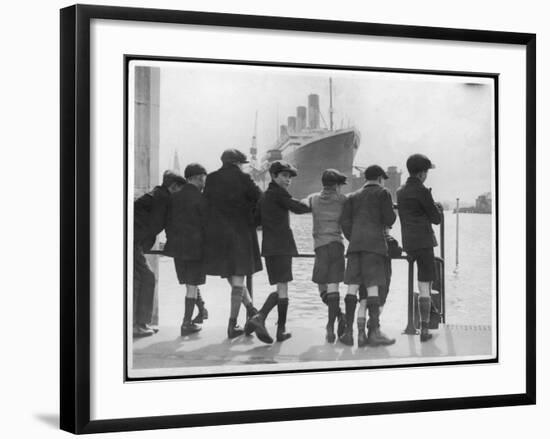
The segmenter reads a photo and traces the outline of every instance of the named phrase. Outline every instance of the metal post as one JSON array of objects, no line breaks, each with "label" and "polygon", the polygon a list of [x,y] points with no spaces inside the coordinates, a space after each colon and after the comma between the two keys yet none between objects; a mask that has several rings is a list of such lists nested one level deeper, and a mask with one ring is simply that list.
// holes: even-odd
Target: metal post
[{"label": "metal post", "polygon": [[455,272],[458,268],[459,262],[459,198],[457,198],[456,201],[457,202],[456,207],[456,263]]},{"label": "metal post", "polygon": [[414,261],[409,259],[408,260],[409,265],[408,274],[408,320],[406,329],[404,330],[404,334],[412,335],[416,335],[417,331],[414,325]]},{"label": "metal post", "polygon": [[441,292],[440,290],[441,307],[442,323],[445,323],[446,310],[445,289],[445,216],[444,211],[441,211],[440,236],[440,256],[442,261],[441,264]]}]

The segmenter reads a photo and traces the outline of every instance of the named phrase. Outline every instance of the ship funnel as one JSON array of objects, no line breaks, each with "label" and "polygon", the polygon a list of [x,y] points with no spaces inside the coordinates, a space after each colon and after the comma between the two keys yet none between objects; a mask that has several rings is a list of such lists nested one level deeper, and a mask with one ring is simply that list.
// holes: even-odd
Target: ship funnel
[{"label": "ship funnel", "polygon": [[318,129],[320,124],[320,116],[319,99],[319,95],[315,94],[310,94],[308,97],[308,109],[309,121],[308,119],[310,129]]},{"label": "ship funnel", "polygon": [[296,117],[292,116],[291,116],[287,118],[288,132],[290,133],[294,133],[296,130]]},{"label": "ship funnel", "polygon": [[302,106],[300,106],[296,108],[298,109],[297,110],[296,131],[301,131],[306,128],[306,107]]},{"label": "ship funnel", "polygon": [[288,129],[286,125],[280,125],[280,138],[282,139],[286,139],[288,136]]}]

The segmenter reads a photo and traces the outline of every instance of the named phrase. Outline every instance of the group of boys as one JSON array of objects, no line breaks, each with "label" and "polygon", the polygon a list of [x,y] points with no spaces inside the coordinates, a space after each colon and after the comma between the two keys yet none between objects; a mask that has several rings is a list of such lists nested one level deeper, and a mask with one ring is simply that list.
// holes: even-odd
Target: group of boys
[{"label": "group of boys", "polygon": [[[321,298],[328,308],[326,342],[335,343],[337,336],[344,345],[354,346],[353,325],[358,300],[357,325],[357,343],[358,347],[389,345],[396,341],[380,332],[380,314],[388,293],[391,276],[391,256],[388,250],[397,246],[396,242],[388,233],[396,218],[390,193],[381,183],[389,177],[379,165],[371,165],[365,171],[365,186],[347,196],[341,193],[348,177],[334,169],[326,169],[321,175],[322,191],[303,200],[294,199],[288,191],[291,180],[299,172],[290,163],[280,160],[270,163],[271,182],[264,193],[241,167],[249,161],[243,153],[233,148],[222,152],[222,168],[209,174],[200,164],[192,163],[185,168],[184,179],[170,172],[165,173],[163,185],[135,202],[137,206],[161,193],[162,209],[151,217],[157,217],[157,225],[149,230],[149,240],[146,244],[135,235],[134,248],[134,298],[140,295],[143,282],[138,278],[148,269],[143,254],[160,231],[163,217],[167,236],[165,253],[173,257],[178,281],[186,286],[184,318],[180,329],[182,336],[197,332],[208,315],[199,290],[209,274],[226,278],[230,286],[230,311],[227,333],[229,339],[254,333],[264,343],[274,342],[265,325],[267,316],[275,306],[278,312],[276,340],[281,343],[292,336],[286,329],[288,306],[288,284],[293,280],[292,260],[298,253],[291,227],[289,213],[302,214],[312,212],[315,258],[312,279],[318,286]],[[406,161],[410,176],[397,195],[404,249],[417,263],[420,294],[421,342],[429,340],[430,288],[435,276],[433,248],[436,244],[431,224],[439,224],[441,207],[433,201],[430,190],[423,185],[432,164],[427,157],[416,153]],[[277,289],[269,294],[260,310],[255,308],[245,283],[246,277],[262,270],[261,254],[264,258],[269,281]],[[241,304],[247,309],[247,319],[243,329],[236,324]],[[140,318],[133,329],[149,335],[147,322]],[[340,307],[340,282],[348,286],[344,301],[344,313]],[[262,243],[260,252],[256,230],[259,225],[262,229]],[[349,242],[346,254],[343,239],[344,235]],[[191,318],[195,306],[199,309],[196,318]],[[146,278],[151,284],[151,275],[147,273]]]}]

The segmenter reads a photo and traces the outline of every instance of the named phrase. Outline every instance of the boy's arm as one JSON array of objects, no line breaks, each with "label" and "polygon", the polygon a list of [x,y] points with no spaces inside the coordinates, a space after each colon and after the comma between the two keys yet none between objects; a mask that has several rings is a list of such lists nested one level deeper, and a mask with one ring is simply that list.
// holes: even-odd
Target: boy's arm
[{"label": "boy's arm", "polygon": [[245,185],[246,189],[245,190],[246,197],[251,201],[254,206],[257,203],[261,196],[262,192],[259,186],[254,182],[249,174],[243,173]]},{"label": "boy's arm", "polygon": [[395,212],[393,208],[393,203],[390,192],[384,189],[382,199],[382,214],[383,224],[388,227],[393,225],[396,220],[396,216]]},{"label": "boy's arm", "polygon": [[261,208],[261,197],[256,204],[255,208],[254,209],[254,223],[256,227],[260,227],[262,225]]},{"label": "boy's arm", "polygon": [[159,233],[164,229],[166,225],[168,206],[170,202],[170,196],[164,196],[160,194],[155,193],[152,200],[152,204],[149,227],[150,234],[155,236]]},{"label": "boy's arm", "polygon": [[351,236],[352,230],[352,211],[351,200],[349,197],[344,203],[342,213],[340,219],[340,225],[345,238],[349,241]]},{"label": "boy's arm", "polygon": [[311,208],[308,204],[296,199],[289,197],[280,197],[280,201],[283,206],[290,211],[296,214],[302,214],[311,212]]},{"label": "boy's arm", "polygon": [[425,188],[422,192],[423,192],[420,198],[420,202],[431,223],[436,225],[440,224],[441,220],[441,214],[434,201],[430,189]]}]

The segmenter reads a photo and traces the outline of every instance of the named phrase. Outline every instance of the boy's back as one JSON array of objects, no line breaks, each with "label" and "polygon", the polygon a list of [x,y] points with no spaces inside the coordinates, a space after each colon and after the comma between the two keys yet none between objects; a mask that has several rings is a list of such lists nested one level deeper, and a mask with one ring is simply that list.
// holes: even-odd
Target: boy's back
[{"label": "boy's back", "polygon": [[314,249],[333,242],[338,242],[343,243],[342,230],[340,224],[340,220],[346,198],[346,196],[335,191],[324,188],[322,192],[315,194],[310,197],[310,205],[312,209],[313,225]]},{"label": "boy's back", "polygon": [[398,210],[400,219],[402,235],[403,247],[406,251],[433,247],[436,245],[435,236],[431,224],[439,224],[441,220],[441,216],[436,206],[430,191],[417,177],[409,177],[404,185],[397,192]]},{"label": "boy's back", "polygon": [[271,182],[259,201],[258,206],[259,221],[262,226],[262,256],[283,255],[297,255],[298,253],[296,245],[290,225],[289,212],[300,214],[310,212],[310,207],[306,204],[292,198],[288,191],[281,187],[276,182]]},{"label": "boy's back", "polygon": [[343,232],[349,242],[348,253],[365,251],[379,254],[387,256],[387,246],[385,238],[385,228],[391,226],[395,222],[396,216],[393,209],[393,205],[389,191],[381,186],[376,184],[368,184],[359,190],[349,195],[344,207],[341,221]]}]

